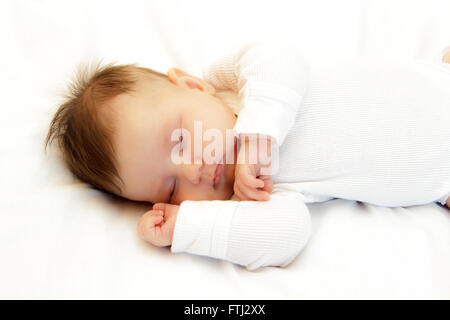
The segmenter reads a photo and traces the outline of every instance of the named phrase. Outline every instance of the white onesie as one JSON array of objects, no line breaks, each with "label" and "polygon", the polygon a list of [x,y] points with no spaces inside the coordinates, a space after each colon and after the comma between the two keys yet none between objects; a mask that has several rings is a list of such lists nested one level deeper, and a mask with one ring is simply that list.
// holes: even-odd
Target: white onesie
[{"label": "white onesie", "polygon": [[272,178],[275,188],[268,202],[238,201],[236,197],[226,201],[185,201],[180,204],[171,252],[187,252],[227,260],[254,269],[263,266],[285,266],[293,260],[306,244],[310,233],[310,218],[306,203],[317,202],[338,198],[361,201],[380,206],[409,206],[438,202],[445,204],[450,188],[450,65],[433,61],[403,60],[382,61],[364,59],[310,66],[294,44],[277,41],[251,43],[225,55],[204,69],[204,79],[219,89],[232,90],[239,94],[243,108],[239,114],[234,130],[236,136],[242,133],[260,133],[273,136],[279,145],[277,169]]}]

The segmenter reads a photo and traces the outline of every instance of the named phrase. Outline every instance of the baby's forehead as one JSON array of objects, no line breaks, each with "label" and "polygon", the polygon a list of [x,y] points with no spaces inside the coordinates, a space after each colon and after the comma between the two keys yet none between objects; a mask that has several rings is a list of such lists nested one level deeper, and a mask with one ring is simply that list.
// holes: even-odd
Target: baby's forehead
[{"label": "baby's forehead", "polygon": [[136,86],[129,92],[125,92],[118,95],[111,99],[108,103],[108,112],[117,114],[123,116],[129,114],[137,113],[144,110],[142,109],[150,108],[154,109],[159,104],[158,101],[162,99],[160,99],[160,94],[156,93],[152,93],[151,90],[146,89],[146,85],[138,85],[136,82]]},{"label": "baby's forehead", "polygon": [[168,88],[160,90],[151,86],[153,83],[145,76],[139,78],[132,91],[123,93],[111,100],[108,110],[106,110],[106,118],[109,118],[114,127],[114,135],[134,135],[152,133],[156,135],[161,135],[164,130],[167,121],[176,116],[180,101],[177,92]]},{"label": "baby's forehead", "polygon": [[132,138],[136,140],[145,138],[147,142],[163,135],[167,133],[171,126],[175,125],[172,120],[176,118],[176,110],[160,103],[156,103],[151,99],[146,99],[145,96],[129,94],[125,94],[115,100],[115,104],[111,106],[108,116],[112,122],[114,127],[114,135],[122,140],[124,139],[131,143]]},{"label": "baby's forehead", "polygon": [[152,108],[156,112],[163,112],[165,107],[172,103],[178,95],[177,89],[165,85],[158,81],[158,82],[148,79],[148,77],[139,77],[139,80],[135,84],[130,92],[124,93],[116,97],[115,101],[116,105],[119,105],[125,108],[125,111],[128,111],[128,107],[137,106],[135,107]]}]

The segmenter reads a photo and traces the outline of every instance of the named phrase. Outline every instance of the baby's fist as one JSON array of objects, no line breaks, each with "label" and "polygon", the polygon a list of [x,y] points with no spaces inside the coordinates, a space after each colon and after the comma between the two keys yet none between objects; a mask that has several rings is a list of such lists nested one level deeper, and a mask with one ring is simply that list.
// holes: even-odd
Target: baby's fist
[{"label": "baby's fist", "polygon": [[163,203],[155,203],[152,210],[150,210],[142,216],[138,223],[137,230],[140,237],[150,243],[159,247],[168,246],[172,244],[173,234],[177,215],[179,207],[178,205]]},{"label": "baby's fist", "polygon": [[241,201],[246,200],[265,201],[270,200],[270,194],[273,190],[273,184],[270,175],[260,175],[256,177],[255,169],[255,165],[237,164],[235,170],[235,179],[233,188],[236,195]]},{"label": "baby's fist", "polygon": [[251,200],[262,201],[270,199],[270,194],[273,189],[273,183],[271,179],[272,167],[271,157],[272,141],[273,137],[256,134],[249,134],[251,135],[240,134],[241,146],[238,152],[237,161],[235,168],[235,179],[233,189],[238,198],[242,200]]}]

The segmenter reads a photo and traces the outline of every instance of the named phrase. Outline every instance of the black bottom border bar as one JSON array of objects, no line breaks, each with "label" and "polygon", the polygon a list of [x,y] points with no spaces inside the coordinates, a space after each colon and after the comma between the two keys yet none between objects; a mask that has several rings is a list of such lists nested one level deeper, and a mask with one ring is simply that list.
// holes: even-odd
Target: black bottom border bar
[{"label": "black bottom border bar", "polygon": [[104,317],[110,315],[115,318],[119,317],[126,319],[135,317],[153,319],[164,317],[164,319],[279,319],[290,318],[299,319],[313,315],[321,316],[328,315],[333,317],[362,318],[378,316],[385,317],[399,316],[404,317],[410,314],[416,317],[422,315],[426,317],[448,311],[449,300],[429,301],[411,300],[406,301],[400,300],[380,300],[374,301],[364,300],[231,300],[1,300],[0,305],[3,312],[11,311],[16,315],[29,315],[35,318],[39,316],[62,318],[69,317],[91,318],[95,316]]}]

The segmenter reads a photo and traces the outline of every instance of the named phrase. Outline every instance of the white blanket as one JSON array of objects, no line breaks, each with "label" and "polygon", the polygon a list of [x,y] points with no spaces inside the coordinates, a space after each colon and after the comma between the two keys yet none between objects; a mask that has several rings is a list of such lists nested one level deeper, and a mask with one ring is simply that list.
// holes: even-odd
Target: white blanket
[{"label": "white blanket", "polygon": [[0,298],[44,299],[53,298],[219,299],[234,298],[240,299],[375,298],[401,298],[450,299],[450,211],[437,204],[392,209],[339,199],[310,205],[314,232],[306,248],[291,265],[285,268],[265,268],[252,272],[227,262],[185,254],[171,254],[168,248],[151,247],[139,239],[135,230],[140,214],[151,208],[150,204],[133,203],[109,197],[74,179],[54,152],[43,153],[43,143],[50,119],[60,101],[58,97],[80,62],[103,58],[104,62],[136,63],[163,72],[173,65],[200,77],[201,62],[243,41],[268,37],[282,37],[298,43],[313,66],[324,59],[350,58],[361,55],[404,56],[432,59],[438,50],[450,44],[450,3],[446,1],[266,1],[32,1],[0,1],[1,78],[0,131]]}]

